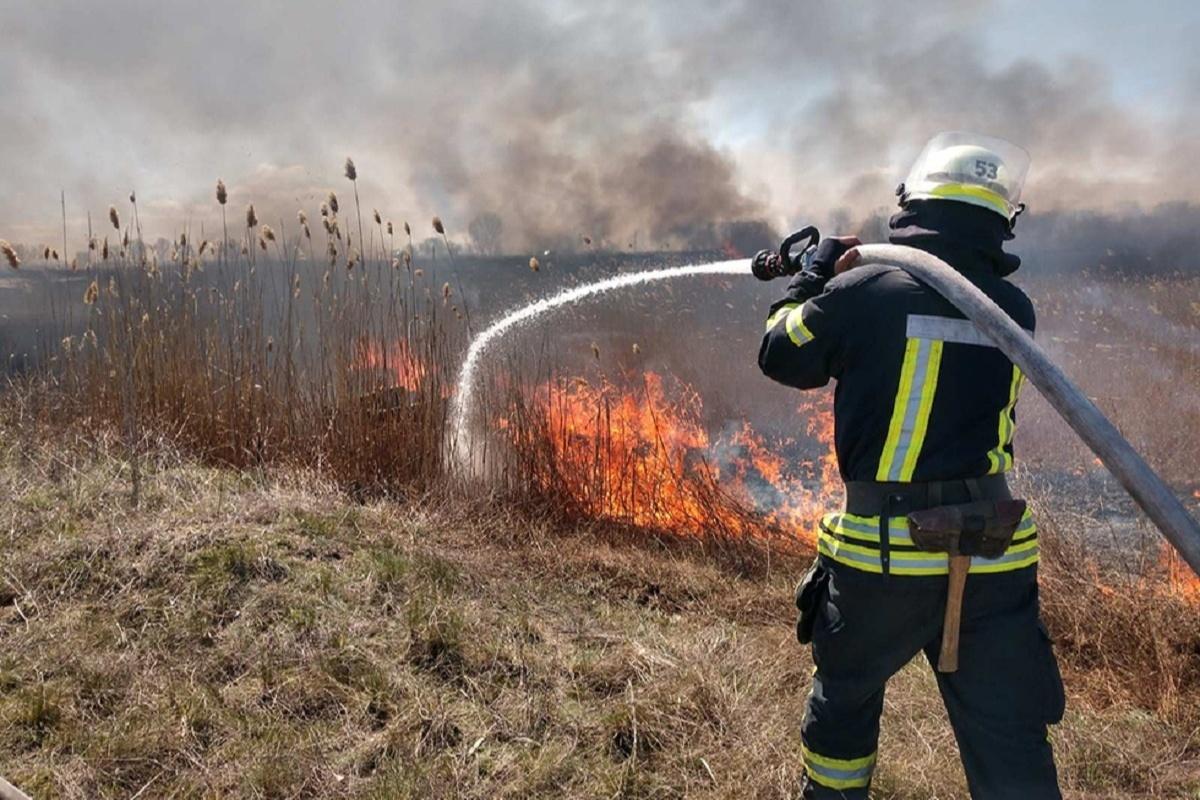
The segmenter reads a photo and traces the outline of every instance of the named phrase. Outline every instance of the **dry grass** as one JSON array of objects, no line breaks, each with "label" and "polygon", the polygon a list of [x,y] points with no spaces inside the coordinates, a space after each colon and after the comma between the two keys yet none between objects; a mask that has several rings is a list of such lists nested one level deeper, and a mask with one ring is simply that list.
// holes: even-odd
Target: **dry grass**
[{"label": "dry grass", "polygon": [[[807,652],[792,640],[789,600],[798,562],[782,561],[750,578],[713,563],[692,541],[638,536],[607,527],[561,525],[470,501],[359,502],[316,474],[289,470],[233,471],[202,466],[157,441],[145,470],[144,502],[134,511],[123,496],[129,468],[117,440],[77,438],[10,420],[3,429],[0,488],[5,493],[0,608],[0,759],[8,777],[40,797],[349,797],[794,797],[799,774],[798,727],[811,670]],[[1069,797],[1189,797],[1199,789],[1195,678],[1180,670],[1169,704],[1156,692],[1113,692],[1148,663],[1127,641],[1132,614],[1059,585],[1057,576],[1047,582],[1047,609],[1056,634],[1103,610],[1115,621],[1092,632],[1100,661],[1072,640],[1062,647],[1071,697],[1069,716],[1053,735]],[[877,787],[880,798],[965,797],[955,751],[927,667],[915,662],[898,675],[889,691]],[[1185,634],[1200,643],[1198,625],[1176,604],[1154,619],[1178,617],[1156,642]]]},{"label": "dry grass", "polygon": [[[790,797],[799,776],[798,729],[812,665],[791,634],[790,588],[809,554],[788,530],[826,505],[837,476],[816,457],[799,483],[773,487],[791,498],[817,492],[791,517],[765,518],[737,469],[711,463],[702,416],[646,383],[641,394],[564,380],[535,362],[497,362],[484,384],[481,417],[499,434],[486,442],[495,495],[462,494],[452,478],[444,449],[449,383],[468,331],[464,291],[412,267],[412,244],[395,259],[375,211],[379,242],[364,243],[354,163],[346,160],[358,218],[356,247],[341,226],[333,192],[320,209],[326,243],[313,246],[303,210],[297,235],[260,220],[250,204],[241,240],[230,241],[223,216],[229,190],[217,181],[223,241],[199,244],[184,230],[161,259],[146,252],[137,229],[109,210],[119,243],[103,241],[78,294],[52,312],[70,334],[41,342],[40,368],[7,390],[0,432],[0,488],[7,527],[0,535],[0,761],[7,776],[41,797],[596,797]],[[1200,792],[1200,626],[1195,603],[1171,592],[1154,557],[1120,574],[1102,570],[1055,498],[1037,510],[1047,547],[1043,599],[1072,697],[1068,717],[1053,735],[1066,789],[1073,797],[1188,797]],[[913,663],[890,687],[877,795],[897,798],[962,797],[965,791],[952,740],[926,665]],[[1190,397],[1174,397],[1173,428],[1138,408],[1126,427],[1168,456],[1169,474],[1191,481],[1189,448],[1167,438],[1200,433]],[[1152,287],[1156,312],[1182,326],[1199,307]],[[752,439],[739,439],[739,451],[763,476],[779,469]],[[1200,351],[1181,346],[1166,353],[1169,370],[1188,375]],[[1063,434],[1034,427],[1036,448]]]},{"label": "dry grass", "polygon": [[364,493],[424,491],[442,476],[442,439],[450,365],[466,331],[411,270],[400,268],[381,247],[367,261],[329,241],[330,265],[299,257],[308,240],[259,222],[251,204],[242,256],[232,242],[194,247],[184,232],[163,264],[136,241],[111,258],[105,253],[82,294],[47,310],[64,332],[41,343],[40,368],[19,388],[46,423],[80,430],[110,426],[121,430],[132,462],[159,436],[211,463],[242,468],[279,464],[316,469]]}]

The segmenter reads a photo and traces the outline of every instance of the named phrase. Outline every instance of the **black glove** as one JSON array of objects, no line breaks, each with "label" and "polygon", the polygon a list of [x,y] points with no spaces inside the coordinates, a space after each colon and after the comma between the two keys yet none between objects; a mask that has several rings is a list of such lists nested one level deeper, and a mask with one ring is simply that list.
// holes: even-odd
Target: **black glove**
[{"label": "black glove", "polygon": [[752,274],[761,280],[768,281],[791,273],[790,265],[786,263],[779,253],[771,250],[760,250],[754,257],[752,263]]},{"label": "black glove", "polygon": [[809,270],[827,281],[835,276],[835,265],[839,258],[853,246],[845,243],[835,238],[825,238],[817,245]]},{"label": "black glove", "polygon": [[[826,238],[819,243],[808,266],[802,270],[796,272],[789,284],[786,298],[794,302],[802,302],[823,292],[826,284],[835,274],[835,266],[837,261],[851,246],[832,238]],[[796,269],[801,265],[796,264]]]}]

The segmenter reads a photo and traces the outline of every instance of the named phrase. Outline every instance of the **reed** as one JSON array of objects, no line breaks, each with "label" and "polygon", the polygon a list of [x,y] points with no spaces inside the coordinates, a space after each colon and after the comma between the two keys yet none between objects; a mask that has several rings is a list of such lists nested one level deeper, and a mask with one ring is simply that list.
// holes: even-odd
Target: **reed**
[{"label": "reed", "polygon": [[21,262],[16,251],[8,241],[0,239],[0,252],[11,269],[15,270],[19,269]]}]

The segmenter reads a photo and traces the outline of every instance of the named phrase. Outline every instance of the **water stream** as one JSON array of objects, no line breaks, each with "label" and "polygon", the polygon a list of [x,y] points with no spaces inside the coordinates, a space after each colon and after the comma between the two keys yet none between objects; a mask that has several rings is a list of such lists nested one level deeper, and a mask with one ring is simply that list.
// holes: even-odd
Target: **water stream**
[{"label": "water stream", "polygon": [[476,375],[481,358],[489,348],[507,332],[535,321],[554,309],[615,290],[683,277],[711,275],[751,275],[747,258],[729,261],[690,265],[618,275],[599,281],[564,290],[553,296],[536,301],[507,313],[480,333],[472,340],[459,371],[451,412],[448,442],[452,461],[468,475],[472,472],[473,441],[472,427],[476,401]]}]

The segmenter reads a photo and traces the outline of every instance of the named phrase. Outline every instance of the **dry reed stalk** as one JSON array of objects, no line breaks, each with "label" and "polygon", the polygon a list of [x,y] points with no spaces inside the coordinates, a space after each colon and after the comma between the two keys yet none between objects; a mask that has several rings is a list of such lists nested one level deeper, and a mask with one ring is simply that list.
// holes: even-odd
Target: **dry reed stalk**
[{"label": "dry reed stalk", "polygon": [[21,262],[14,248],[8,241],[0,239],[0,251],[11,269],[15,270],[19,269]]},{"label": "dry reed stalk", "polygon": [[226,186],[222,179],[218,178],[216,185],[216,199],[221,209],[223,234],[221,252],[221,263],[224,264],[227,258],[229,246],[229,240],[227,228],[226,210],[227,196],[227,191]]}]

